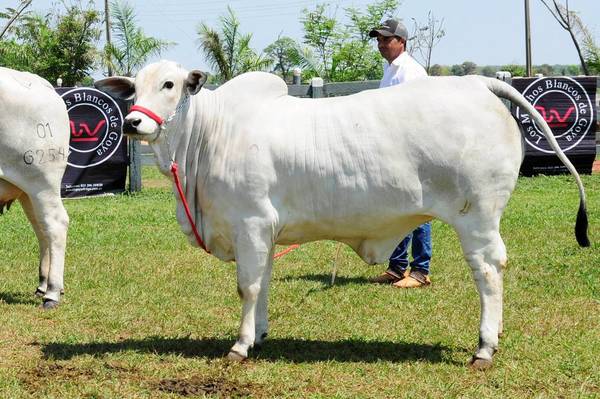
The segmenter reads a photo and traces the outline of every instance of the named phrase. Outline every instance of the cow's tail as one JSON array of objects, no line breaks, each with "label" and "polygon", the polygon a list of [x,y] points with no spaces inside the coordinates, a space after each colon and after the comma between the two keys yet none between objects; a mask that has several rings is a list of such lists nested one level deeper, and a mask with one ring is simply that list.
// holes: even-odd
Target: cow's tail
[{"label": "cow's tail", "polygon": [[560,147],[547,123],[539,113],[516,89],[502,81],[495,79],[487,78],[483,80],[490,91],[499,97],[509,100],[529,114],[536,124],[542,131],[549,144],[561,161],[575,178],[579,190],[580,204],[577,216],[575,228],[575,233],[578,244],[583,247],[589,247],[590,243],[587,235],[588,221],[586,206],[586,199],[583,184],[577,171]]}]

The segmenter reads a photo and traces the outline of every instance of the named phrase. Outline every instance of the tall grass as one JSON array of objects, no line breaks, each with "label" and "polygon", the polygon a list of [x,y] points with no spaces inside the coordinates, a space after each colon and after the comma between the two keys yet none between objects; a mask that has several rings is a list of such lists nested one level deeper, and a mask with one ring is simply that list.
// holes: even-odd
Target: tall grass
[{"label": "tall grass", "polygon": [[385,266],[366,266],[349,248],[342,249],[335,286],[329,284],[336,242],[309,243],[275,262],[270,303],[270,336],[263,348],[252,352],[249,361],[236,365],[222,359],[236,338],[241,309],[236,291],[235,264],[222,262],[188,245],[174,218],[175,200],[166,181],[150,168],[144,169],[144,191],[139,194],[65,201],[71,219],[66,266],[66,292],[61,307],[44,313],[33,295],[37,280],[37,241],[19,206],[0,218],[0,398],[165,398],[202,396],[241,397],[490,397],[600,397],[600,200],[600,175],[586,176],[592,247],[582,250],[575,242],[573,228],[578,203],[576,186],[570,177],[539,177],[520,180],[503,219],[502,230],[510,258],[505,277],[505,332],[492,370],[474,372],[466,366],[478,340],[479,299],[455,233],[441,222],[433,225],[434,253],[431,288],[407,291],[367,283],[368,278],[382,271]]}]

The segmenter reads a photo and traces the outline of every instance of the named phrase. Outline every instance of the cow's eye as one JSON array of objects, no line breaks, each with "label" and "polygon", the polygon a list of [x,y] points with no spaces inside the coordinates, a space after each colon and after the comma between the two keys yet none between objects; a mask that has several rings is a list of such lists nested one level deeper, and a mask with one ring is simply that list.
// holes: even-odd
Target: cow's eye
[{"label": "cow's eye", "polygon": [[171,81],[167,81],[163,84],[163,88],[170,89],[172,89],[174,87],[174,83]]}]

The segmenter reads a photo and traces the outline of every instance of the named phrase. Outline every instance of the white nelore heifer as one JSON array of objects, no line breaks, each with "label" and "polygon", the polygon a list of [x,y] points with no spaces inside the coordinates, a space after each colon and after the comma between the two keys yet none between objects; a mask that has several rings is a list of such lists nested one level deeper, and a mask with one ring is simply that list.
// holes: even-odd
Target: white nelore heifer
[{"label": "white nelore heifer", "polygon": [[[421,223],[437,218],[455,227],[481,296],[480,342],[472,362],[475,367],[488,367],[498,346],[498,335],[502,329],[502,271],[507,262],[506,251],[499,232],[501,215],[515,186],[523,154],[523,144],[517,124],[499,97],[507,98],[529,112],[576,179],[581,199],[575,232],[580,245],[588,245],[584,189],[573,166],[558,147],[546,123],[517,91],[501,81],[479,77],[424,78],[401,86],[366,91],[345,97],[313,100],[288,97],[285,83],[274,75],[258,72],[241,75],[215,90],[201,90],[207,76],[199,71],[187,72],[174,62],[162,61],[143,68],[135,79],[118,77],[97,81],[98,88],[121,98],[135,98],[135,107],[125,118],[124,133],[152,144],[161,171],[168,177],[171,160],[181,165],[184,190],[194,221],[209,251],[220,259],[237,261],[238,289],[244,305],[238,340],[228,353],[231,359],[246,359],[249,347],[262,343],[267,334],[267,296],[275,245],[330,239],[346,243],[369,264],[385,262],[400,239]],[[191,243],[197,243],[178,196],[177,219]]]},{"label": "white nelore heifer", "polygon": [[43,308],[52,308],[58,305],[63,287],[63,273],[68,224],[69,220],[60,196],[61,181],[66,168],[70,136],[69,119],[65,104],[50,83],[36,75],[0,67],[0,213],[15,200],[19,200],[31,224],[39,242],[39,285],[35,294],[44,298]]}]

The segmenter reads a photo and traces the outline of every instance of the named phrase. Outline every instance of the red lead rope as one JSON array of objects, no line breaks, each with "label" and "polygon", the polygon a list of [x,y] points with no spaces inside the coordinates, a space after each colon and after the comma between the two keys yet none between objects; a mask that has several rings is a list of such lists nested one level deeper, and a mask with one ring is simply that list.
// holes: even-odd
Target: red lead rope
[{"label": "red lead rope", "polygon": [[289,246],[286,249],[278,253],[273,256],[273,259],[276,259],[283,256],[299,247],[301,245],[297,244],[294,244]]},{"label": "red lead rope", "polygon": [[190,224],[191,224],[195,238],[200,247],[208,253],[211,253],[207,249],[204,243],[197,230],[196,226],[192,217],[185,197],[182,188],[178,175],[178,164],[174,162],[171,165],[171,171],[173,175],[176,186],[181,200],[183,204],[186,215]]},{"label": "red lead rope", "polygon": [[[178,164],[174,162],[171,165],[171,169],[179,196],[183,204],[185,212],[189,222],[192,227],[195,238],[200,247],[210,254],[197,230],[196,226],[194,222],[185,197],[183,193],[182,187],[178,175]],[[284,250],[274,255],[274,259],[281,257],[299,247],[298,243],[290,246]]]}]

